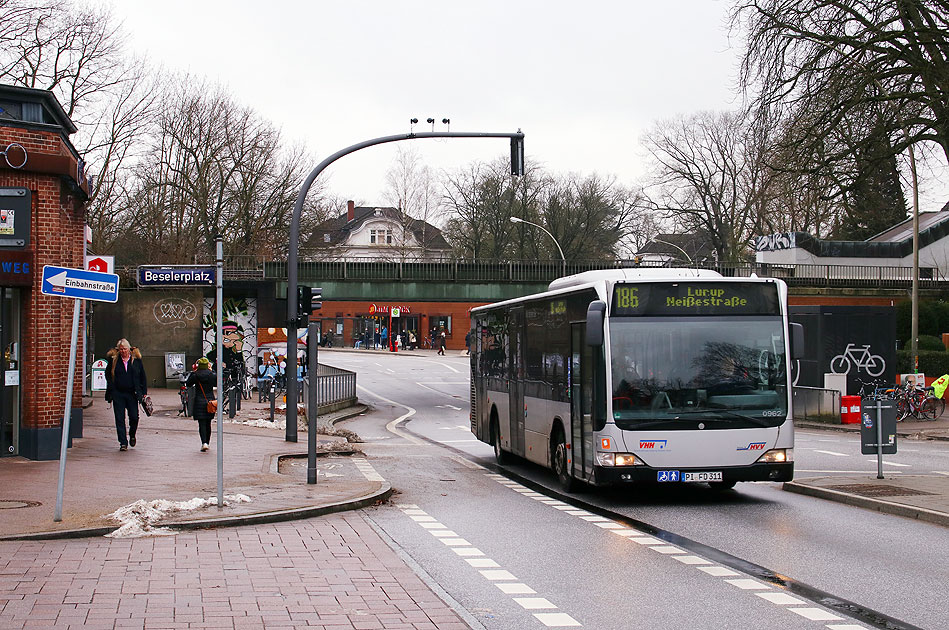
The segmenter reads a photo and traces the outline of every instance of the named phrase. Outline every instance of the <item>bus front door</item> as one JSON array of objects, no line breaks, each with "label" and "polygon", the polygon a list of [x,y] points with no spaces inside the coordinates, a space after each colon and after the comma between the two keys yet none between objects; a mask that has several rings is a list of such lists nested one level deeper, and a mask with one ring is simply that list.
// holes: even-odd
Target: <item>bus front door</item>
[{"label": "bus front door", "polygon": [[593,447],[592,438],[593,434],[592,417],[594,373],[593,349],[585,343],[585,322],[571,324],[571,354],[570,377],[571,415],[571,440],[574,476],[585,480],[593,473]]},{"label": "bus front door", "polygon": [[510,310],[508,325],[509,346],[509,361],[508,370],[510,422],[510,447],[512,452],[520,456],[525,456],[525,412],[523,383],[524,377],[523,364],[523,341],[525,314],[523,306]]}]

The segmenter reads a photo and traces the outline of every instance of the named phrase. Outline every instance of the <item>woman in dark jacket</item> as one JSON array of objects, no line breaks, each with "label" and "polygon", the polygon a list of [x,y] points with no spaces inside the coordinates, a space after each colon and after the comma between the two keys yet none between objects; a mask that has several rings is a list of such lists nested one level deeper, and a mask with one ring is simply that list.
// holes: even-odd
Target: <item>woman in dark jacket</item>
[{"label": "woman in dark jacket", "polygon": [[210,363],[207,358],[203,357],[197,361],[197,370],[191,373],[185,383],[195,390],[193,415],[199,426],[199,431],[202,445],[200,450],[204,452],[208,451],[211,433],[211,421],[215,415],[207,411],[207,404],[209,400],[215,400],[214,391],[217,379],[215,373],[210,370]]}]

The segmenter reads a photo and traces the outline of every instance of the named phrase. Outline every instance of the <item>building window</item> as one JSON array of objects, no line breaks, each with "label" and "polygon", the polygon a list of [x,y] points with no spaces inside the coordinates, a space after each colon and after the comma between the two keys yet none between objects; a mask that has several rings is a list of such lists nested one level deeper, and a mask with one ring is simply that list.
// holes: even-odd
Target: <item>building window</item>
[{"label": "building window", "polygon": [[375,229],[370,231],[370,244],[379,245],[386,244],[391,245],[393,241],[392,231],[387,229]]}]

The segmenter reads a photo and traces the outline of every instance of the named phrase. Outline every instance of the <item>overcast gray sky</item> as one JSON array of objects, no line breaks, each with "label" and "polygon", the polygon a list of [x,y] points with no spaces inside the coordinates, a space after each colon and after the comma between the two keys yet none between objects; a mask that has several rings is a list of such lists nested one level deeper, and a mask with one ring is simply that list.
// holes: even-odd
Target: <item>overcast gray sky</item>
[{"label": "overcast gray sky", "polygon": [[[452,131],[526,132],[526,158],[557,172],[615,175],[622,184],[635,185],[645,173],[639,136],[659,119],[709,109],[736,107],[737,60],[742,42],[730,41],[725,18],[730,3],[723,0],[669,0],[665,2],[602,0],[480,0],[476,2],[349,0],[322,1],[166,0],[159,2],[119,2],[113,9],[130,34],[130,46],[152,63],[222,84],[238,100],[278,126],[286,142],[303,142],[317,163],[332,153],[366,139],[409,132],[409,118],[419,118],[415,131],[432,131],[424,119],[451,120]],[[324,175],[330,193],[370,204],[384,204],[385,176],[396,152],[394,143],[362,150],[338,161]],[[437,170],[452,170],[468,163],[508,155],[507,141],[496,139],[411,140],[397,144],[418,150],[427,165]]]}]

